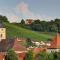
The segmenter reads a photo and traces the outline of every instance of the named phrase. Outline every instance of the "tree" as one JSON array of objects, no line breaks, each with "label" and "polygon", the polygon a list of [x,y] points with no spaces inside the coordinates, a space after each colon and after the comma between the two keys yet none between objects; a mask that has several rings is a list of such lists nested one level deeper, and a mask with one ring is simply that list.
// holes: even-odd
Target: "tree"
[{"label": "tree", "polygon": [[54,58],[53,53],[48,53],[44,51],[40,52],[40,53],[36,55],[35,60],[54,60]]},{"label": "tree", "polygon": [[26,55],[25,60],[33,60],[33,53],[30,49]]},{"label": "tree", "polygon": [[58,54],[57,55],[58,59],[56,60],[60,60],[60,51],[56,53]]},{"label": "tree", "polygon": [[57,24],[58,31],[60,34],[60,19],[57,19],[56,17],[55,22],[56,26]]},{"label": "tree", "polygon": [[6,16],[4,16],[0,15],[0,22],[8,22],[9,24],[9,22]]},{"label": "tree", "polygon": [[40,52],[40,53],[36,55],[35,60],[48,60],[46,59],[47,57],[47,56],[46,52]]},{"label": "tree", "polygon": [[32,46],[33,44],[30,38],[27,38],[26,43],[26,47]]},{"label": "tree", "polygon": [[21,23],[21,24],[25,24],[25,22],[22,18]]},{"label": "tree", "polygon": [[32,22],[32,24],[27,25],[29,24],[24,24],[25,22],[22,18],[20,26],[24,28],[36,31],[40,32],[38,31],[47,32],[57,32],[57,30],[60,34],[60,18],[59,20],[58,18],[53,20],[46,22],[48,21],[40,21],[39,19],[35,20],[33,21],[35,22]]},{"label": "tree", "polygon": [[18,60],[17,56],[13,49],[8,49],[7,54],[5,57],[5,60]]},{"label": "tree", "polygon": [[32,27],[32,30],[37,31],[42,31],[42,27],[41,24],[34,24],[30,27]]},{"label": "tree", "polygon": [[54,60],[54,57],[52,52],[50,53],[48,53],[48,60]]},{"label": "tree", "polygon": [[40,20],[38,20],[40,19],[36,20],[32,23],[36,24],[40,24]]}]

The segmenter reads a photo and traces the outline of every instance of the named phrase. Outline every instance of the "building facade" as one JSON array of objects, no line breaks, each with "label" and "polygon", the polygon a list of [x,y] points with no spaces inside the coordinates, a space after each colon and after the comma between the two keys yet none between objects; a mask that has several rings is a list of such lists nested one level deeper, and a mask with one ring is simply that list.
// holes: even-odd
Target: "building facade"
[{"label": "building facade", "polygon": [[2,39],[6,39],[6,29],[2,23],[0,23],[0,42]]}]

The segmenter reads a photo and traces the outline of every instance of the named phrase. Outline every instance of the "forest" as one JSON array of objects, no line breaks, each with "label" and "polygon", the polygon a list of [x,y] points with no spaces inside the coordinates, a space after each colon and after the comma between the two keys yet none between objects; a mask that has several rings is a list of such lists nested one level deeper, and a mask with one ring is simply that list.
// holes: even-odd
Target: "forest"
[{"label": "forest", "polygon": [[35,31],[42,32],[60,32],[60,19],[56,18],[56,19],[48,21],[44,21],[46,20],[42,21],[38,19],[39,20],[35,20],[30,24],[25,24],[25,20],[23,18],[20,23],[13,23],[21,27]]}]

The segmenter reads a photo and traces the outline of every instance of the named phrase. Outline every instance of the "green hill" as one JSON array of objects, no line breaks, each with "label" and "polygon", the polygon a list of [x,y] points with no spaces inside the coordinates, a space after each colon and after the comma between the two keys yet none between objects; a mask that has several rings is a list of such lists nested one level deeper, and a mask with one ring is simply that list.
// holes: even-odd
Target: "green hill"
[{"label": "green hill", "polygon": [[40,41],[41,40],[47,40],[53,37],[53,35],[51,34],[40,33],[29,30],[22,28],[12,24],[8,23],[4,23],[4,24],[7,29],[7,37],[11,38],[16,37],[17,37],[30,38],[34,40]]}]

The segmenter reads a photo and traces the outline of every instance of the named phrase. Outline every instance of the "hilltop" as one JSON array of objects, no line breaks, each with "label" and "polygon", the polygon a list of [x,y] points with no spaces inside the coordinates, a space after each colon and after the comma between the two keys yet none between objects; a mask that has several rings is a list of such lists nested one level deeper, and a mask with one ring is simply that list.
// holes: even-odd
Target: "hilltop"
[{"label": "hilltop", "polygon": [[44,40],[44,41],[49,39],[53,37],[53,34],[49,34],[36,32],[31,30],[25,29],[21,27],[19,27],[13,24],[9,23],[4,23],[5,26],[7,30],[7,37],[9,38],[18,37],[27,38],[31,38],[32,40],[39,41]]}]

